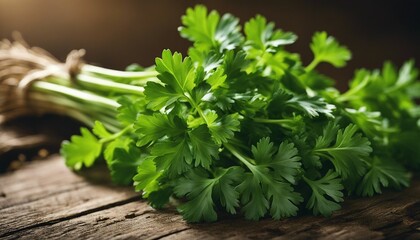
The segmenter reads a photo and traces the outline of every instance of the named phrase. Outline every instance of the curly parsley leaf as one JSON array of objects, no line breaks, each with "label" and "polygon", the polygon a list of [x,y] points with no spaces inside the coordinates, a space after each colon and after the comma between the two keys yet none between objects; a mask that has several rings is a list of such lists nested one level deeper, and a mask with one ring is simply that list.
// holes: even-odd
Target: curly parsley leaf
[{"label": "curly parsley leaf", "polygon": [[142,196],[146,198],[152,193],[159,190],[160,189],[158,180],[161,176],[163,171],[159,171],[157,168],[153,157],[147,157],[138,165],[137,169],[137,173],[133,178],[135,189],[137,191],[142,191]]},{"label": "curly parsley leaf", "polygon": [[311,117],[317,117],[321,115],[319,114],[322,114],[328,117],[332,118],[334,117],[332,113],[335,108],[336,108],[335,105],[329,104],[328,103],[324,101],[324,99],[317,97],[310,97],[294,96],[285,103],[289,106],[302,111],[306,114]]},{"label": "curly parsley leaf", "polygon": [[76,135],[72,136],[70,141],[64,141],[60,152],[66,160],[66,165],[76,170],[80,169],[84,166],[88,167],[92,166],[96,159],[100,156],[102,149],[102,145],[96,137],[86,128],[81,128],[81,135]]},{"label": "curly parsley leaf", "polygon": [[242,118],[239,114],[235,113],[237,114],[230,114],[222,117],[222,118],[212,121],[211,122],[208,127],[211,133],[212,137],[216,144],[221,144],[233,138],[235,132],[239,131],[240,121],[241,117]]},{"label": "curly parsley leaf", "polygon": [[133,177],[137,172],[136,168],[141,164],[144,159],[139,149],[132,146],[130,146],[128,151],[124,149],[120,148],[115,148],[112,160],[107,162],[110,170],[111,176],[112,181],[117,184],[122,185],[128,185],[132,183]]},{"label": "curly parsley leaf", "polygon": [[366,169],[365,159],[372,151],[369,140],[361,135],[360,133],[356,133],[358,129],[357,125],[350,124],[343,130],[338,128],[340,127],[333,122],[329,122],[327,126],[324,128],[323,135],[319,137],[316,141],[315,147],[313,151],[316,156],[330,160],[333,164],[337,173],[345,179],[353,175],[362,176]]},{"label": "curly parsley leaf", "polygon": [[194,46],[200,51],[216,50],[218,52],[222,52],[225,50],[230,50],[235,48],[242,40],[242,36],[239,31],[240,29],[238,19],[229,14],[223,15],[221,19],[220,16],[215,10],[208,13],[207,8],[201,5],[198,5],[194,8],[188,8],[186,13],[182,18],[182,22],[184,26],[180,27],[179,29],[181,36],[194,42]]},{"label": "curly parsley leaf", "polygon": [[341,67],[345,66],[346,62],[351,59],[351,53],[346,47],[339,44],[334,37],[330,36],[325,32],[316,32],[313,37],[310,47],[314,55],[314,60],[307,68],[308,71],[312,70],[318,63],[322,62],[326,62],[331,64],[336,67]]},{"label": "curly parsley leaf", "polygon": [[156,58],[156,70],[159,74],[158,77],[161,83],[152,82],[148,82],[145,88],[145,94],[146,98],[149,102],[148,105],[151,109],[156,110],[166,107],[173,103],[179,99],[185,99],[187,94],[195,87],[195,73],[192,61],[189,57],[183,59],[181,54],[176,52],[172,54],[171,50],[163,50],[161,58]]},{"label": "curly parsley leaf", "polygon": [[108,165],[113,159],[114,155],[114,151],[117,149],[122,149],[126,151],[129,151],[130,148],[134,148],[133,147],[132,145],[133,141],[131,138],[127,137],[120,137],[122,138],[118,138],[108,144],[107,145],[104,150],[103,154],[105,159]]},{"label": "curly parsley leaf", "polygon": [[[240,153],[236,153],[241,160],[251,172],[246,174],[245,180],[237,187],[241,193],[241,201],[243,205],[243,210],[246,218],[256,220],[264,216],[269,210],[271,216],[275,219],[297,215],[297,205],[303,200],[299,193],[295,192],[290,184],[284,181],[282,177],[293,180],[296,169],[300,164],[295,162],[300,159],[296,156],[296,150],[292,144],[284,143],[285,145],[279,147],[277,154],[273,157],[275,152],[269,138],[262,138],[252,150],[255,159],[248,159],[243,157]],[[255,160],[255,164],[251,163]]]},{"label": "curly parsley leaf", "polygon": [[374,157],[370,164],[369,169],[363,177],[362,181],[357,190],[358,194],[365,196],[372,196],[376,193],[382,193],[381,187],[387,187],[391,186],[398,189],[402,187],[408,187],[410,175],[406,171],[403,166],[393,161],[380,159],[379,157]]},{"label": "curly parsley leaf", "polygon": [[282,178],[293,184],[295,183],[295,177],[298,173],[301,167],[300,158],[297,154],[299,154],[293,143],[290,143],[286,141],[281,143],[277,151],[276,150],[273,145],[269,138],[263,138],[258,142],[256,146],[252,146],[252,152],[255,160],[259,166],[265,166],[272,169],[277,179],[281,180]]},{"label": "curly parsley leaf", "polygon": [[136,133],[138,133],[139,139],[137,143],[138,146],[142,146],[151,142],[151,141],[155,141],[165,136],[176,136],[180,134],[185,133],[186,127],[182,121],[177,117],[172,116],[174,115],[169,115],[161,113],[155,113],[152,115],[140,115],[136,121],[134,127],[136,129]]},{"label": "curly parsley leaf", "polygon": [[318,117],[322,114],[330,118],[334,118],[333,111],[336,108],[335,105],[327,103],[325,100],[317,96],[311,97],[299,95],[291,94],[283,90],[279,90],[273,94],[273,96],[268,106],[271,114],[276,114],[280,115],[291,110],[293,112],[297,110],[303,113],[312,118]]},{"label": "curly parsley leaf", "polygon": [[367,136],[379,141],[386,141],[387,134],[396,130],[386,125],[386,121],[381,118],[381,112],[373,112],[367,111],[366,107],[362,107],[358,109],[346,108],[344,109],[343,114],[349,117]]},{"label": "curly parsley leaf", "polygon": [[99,121],[95,121],[92,131],[95,135],[101,138],[106,138],[111,136],[112,134],[108,131],[106,129],[102,122]]},{"label": "curly parsley leaf", "polygon": [[298,37],[292,33],[288,32],[284,32],[280,30],[274,30],[275,26],[273,22],[267,23],[267,19],[260,15],[258,15],[245,23],[244,31],[246,36],[246,45],[251,47],[254,49],[258,49],[264,51],[272,52],[278,47],[283,45],[287,45],[291,44],[295,42]]},{"label": "curly parsley leaf", "polygon": [[207,221],[215,221],[217,218],[217,214],[215,209],[216,205],[214,199],[224,207],[231,213],[236,213],[236,209],[239,205],[239,194],[235,189],[237,182],[241,179],[243,171],[237,167],[225,169],[218,169],[215,173],[215,178],[209,178],[205,172],[200,170],[188,172],[185,177],[179,179],[174,189],[175,194],[181,197],[186,196],[188,200],[186,203],[181,204],[178,208],[185,219],[190,222]]},{"label": "curly parsley leaf", "polygon": [[196,166],[201,166],[208,169],[212,163],[213,159],[218,159],[218,149],[219,147],[215,144],[211,138],[211,136],[207,127],[203,125],[201,125],[188,133],[191,142],[195,165]]},{"label": "curly parsley leaf", "polygon": [[144,112],[144,109],[147,104],[146,103],[145,98],[138,98],[134,99],[127,96],[122,96],[118,99],[118,103],[121,105],[118,109],[118,114],[116,117],[120,122],[126,125],[133,124],[131,123],[135,122],[138,116],[141,112]]},{"label": "curly parsley leaf", "polygon": [[316,215],[320,214],[324,216],[329,216],[335,211],[342,207],[337,203],[343,201],[343,195],[342,191],[344,188],[342,184],[341,185],[341,180],[336,172],[329,170],[325,176],[320,179],[316,180],[311,180],[304,177],[305,181],[312,189],[312,193],[308,201],[307,206],[308,209],[312,209],[314,214]]},{"label": "curly parsley leaf", "polygon": [[152,156],[156,156],[155,160],[158,170],[164,170],[168,176],[173,177],[183,173],[190,169],[190,165],[193,161],[193,156],[188,145],[187,140],[183,139],[177,142],[171,141],[165,141],[157,143],[152,147],[151,152]]}]

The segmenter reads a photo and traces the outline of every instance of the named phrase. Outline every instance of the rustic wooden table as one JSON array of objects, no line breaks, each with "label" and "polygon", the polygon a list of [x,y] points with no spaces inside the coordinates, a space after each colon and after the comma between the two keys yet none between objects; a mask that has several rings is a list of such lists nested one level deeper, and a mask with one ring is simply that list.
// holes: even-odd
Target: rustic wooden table
[{"label": "rustic wooden table", "polygon": [[337,212],[330,218],[303,216],[277,221],[268,219],[257,222],[235,219],[224,219],[215,223],[197,224],[188,224],[173,210],[158,211],[150,207],[132,189],[113,186],[107,179],[100,167],[78,175],[66,168],[62,158],[57,155],[53,155],[45,159],[28,162],[18,170],[0,175],[0,239],[165,239],[223,239],[227,238],[238,239],[334,239],[420,239],[420,180],[416,177],[411,187],[400,192],[388,192],[382,195],[368,198],[346,200],[341,211]]}]

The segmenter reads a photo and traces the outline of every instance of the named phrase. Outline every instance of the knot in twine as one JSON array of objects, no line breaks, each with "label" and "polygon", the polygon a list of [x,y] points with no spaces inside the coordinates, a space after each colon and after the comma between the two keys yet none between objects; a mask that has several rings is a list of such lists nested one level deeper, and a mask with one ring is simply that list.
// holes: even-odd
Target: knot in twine
[{"label": "knot in twine", "polygon": [[78,74],[79,74],[84,63],[83,59],[82,59],[86,52],[83,48],[79,50],[73,50],[67,55],[65,63],[61,63],[53,64],[43,69],[38,69],[31,71],[22,78],[19,82],[17,86],[17,92],[18,98],[21,102],[25,105],[28,94],[28,90],[34,82],[44,79],[51,76],[55,76],[67,78],[74,83]]},{"label": "knot in twine", "polygon": [[65,64],[64,63],[65,69],[66,69],[71,81],[75,81],[77,75],[80,73],[82,65],[84,64],[83,59],[82,59],[86,52],[84,49],[80,49],[78,50],[72,50],[67,56]]}]

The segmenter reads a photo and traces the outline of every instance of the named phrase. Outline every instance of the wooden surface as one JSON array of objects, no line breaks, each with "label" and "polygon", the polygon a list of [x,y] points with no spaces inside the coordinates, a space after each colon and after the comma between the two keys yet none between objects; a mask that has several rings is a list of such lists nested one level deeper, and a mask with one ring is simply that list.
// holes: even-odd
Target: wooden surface
[{"label": "wooden surface", "polygon": [[112,186],[104,175],[105,171],[100,167],[78,175],[68,170],[59,156],[53,155],[46,159],[29,162],[16,171],[0,175],[0,239],[132,239],[219,239],[223,238],[242,239],[267,239],[271,238],[282,239],[389,239],[420,239],[420,182],[418,178],[414,180],[411,187],[400,192],[389,192],[372,198],[352,199],[346,200],[341,211],[337,212],[330,218],[303,216],[277,221],[267,219],[257,222],[247,221],[240,218],[227,218],[211,224],[186,224],[174,210],[157,211],[151,208],[132,189]]}]

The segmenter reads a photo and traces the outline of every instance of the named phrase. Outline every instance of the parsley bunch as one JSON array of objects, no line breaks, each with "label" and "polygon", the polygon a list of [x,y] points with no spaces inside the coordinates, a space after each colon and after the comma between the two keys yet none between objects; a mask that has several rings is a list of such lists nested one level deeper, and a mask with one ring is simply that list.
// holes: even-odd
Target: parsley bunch
[{"label": "parsley bunch", "polygon": [[[294,216],[304,209],[326,216],[339,209],[344,196],[348,194],[371,196],[387,187],[399,188],[408,186],[410,175],[406,169],[420,169],[420,111],[416,101],[420,96],[420,84],[417,80],[418,72],[411,60],[398,69],[390,63],[385,63],[382,70],[358,70],[346,93],[341,93],[333,87],[333,80],[315,71],[319,63],[328,63],[342,68],[351,57],[350,51],[325,32],[315,32],[310,47],[314,55],[313,61],[305,67],[298,54],[286,51],[286,47],[296,41],[297,35],[279,29],[259,15],[245,23],[242,30],[237,18],[229,14],[220,15],[200,5],[189,9],[182,18],[183,26],[179,28],[181,36],[193,42],[186,58],[179,53],[164,49],[155,66],[157,77],[145,82],[137,92],[107,90],[104,94],[117,102],[118,131],[106,129],[106,121],[96,121],[92,131],[82,127],[81,134],[63,143],[61,151],[68,166],[74,169],[91,166],[97,159],[105,158],[114,183],[133,185],[154,208],[161,208],[173,203],[188,222],[216,221],[219,213],[242,214],[247,219],[257,220],[267,216],[278,219]],[[123,84],[137,86],[137,82],[126,77]]]}]

